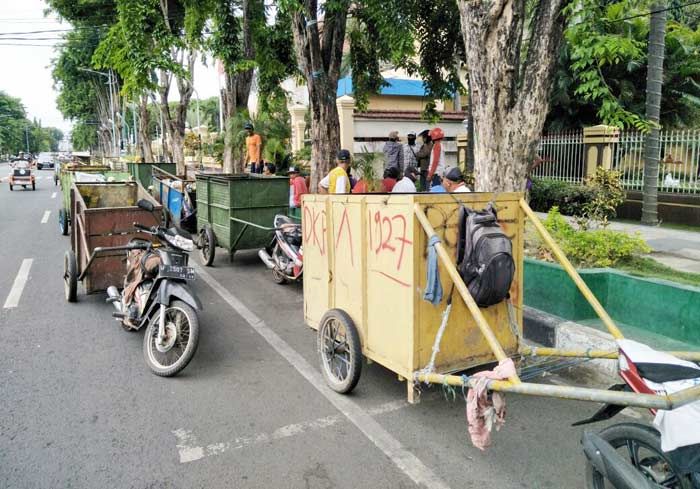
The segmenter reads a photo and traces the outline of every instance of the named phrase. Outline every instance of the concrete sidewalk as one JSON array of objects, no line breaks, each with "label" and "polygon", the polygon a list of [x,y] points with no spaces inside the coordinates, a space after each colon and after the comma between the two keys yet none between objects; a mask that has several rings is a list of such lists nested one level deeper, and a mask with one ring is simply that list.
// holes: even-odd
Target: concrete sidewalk
[{"label": "concrete sidewalk", "polygon": [[[651,256],[656,260],[676,270],[687,272],[700,273],[700,232],[677,230],[655,226],[644,226],[639,224],[612,222],[608,228],[630,234],[638,233],[648,244],[654,250]],[[537,213],[540,218],[546,218],[546,213]]]}]

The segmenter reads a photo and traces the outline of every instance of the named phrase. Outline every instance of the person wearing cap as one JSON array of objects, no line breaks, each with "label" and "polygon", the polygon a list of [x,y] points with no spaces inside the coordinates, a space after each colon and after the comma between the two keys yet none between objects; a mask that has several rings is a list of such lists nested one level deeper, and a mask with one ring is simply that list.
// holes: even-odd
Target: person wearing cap
[{"label": "person wearing cap", "polygon": [[416,188],[415,183],[419,177],[419,172],[415,166],[408,166],[404,173],[404,177],[400,181],[396,183],[391,192],[394,193],[416,193]]},{"label": "person wearing cap", "polygon": [[433,142],[433,146],[430,157],[430,161],[427,178],[428,184],[430,186],[440,184],[440,177],[446,170],[445,151],[443,143],[444,133],[441,128],[437,127],[430,130],[429,136]]},{"label": "person wearing cap", "polygon": [[386,160],[385,169],[396,167],[401,175],[404,166],[403,155],[403,146],[398,142],[399,138],[399,135],[397,131],[391,131],[389,134],[388,140],[385,144],[383,150]]},{"label": "person wearing cap", "polygon": [[262,143],[261,136],[254,132],[254,127],[251,122],[246,122],[244,128],[247,134],[245,141],[246,149],[245,164],[250,166],[250,173],[263,173],[263,164],[261,155],[262,147]]},{"label": "person wearing cap", "polygon": [[323,193],[334,194],[341,194],[350,193],[351,191],[350,181],[347,172],[351,163],[351,156],[349,151],[344,148],[337,152],[336,167],[318,183]]},{"label": "person wearing cap", "polygon": [[418,168],[417,153],[419,149],[416,145],[416,134],[413,130],[407,134],[407,143],[402,146],[403,150],[403,163],[405,167],[413,166]]},{"label": "person wearing cap", "polygon": [[294,166],[290,166],[288,171],[290,187],[289,198],[290,215],[297,217],[301,217],[301,205],[302,195],[307,194],[308,190],[305,179],[300,174],[298,168]]},{"label": "person wearing cap", "polygon": [[417,165],[420,171],[420,187],[421,191],[429,191],[427,180],[428,171],[433,144],[427,129],[419,133],[422,139],[423,143],[417,153],[416,156],[418,163]]},{"label": "person wearing cap", "polygon": [[454,193],[464,193],[471,192],[469,188],[466,185],[460,169],[456,167],[452,167],[445,174],[442,180],[442,185],[447,192]]}]

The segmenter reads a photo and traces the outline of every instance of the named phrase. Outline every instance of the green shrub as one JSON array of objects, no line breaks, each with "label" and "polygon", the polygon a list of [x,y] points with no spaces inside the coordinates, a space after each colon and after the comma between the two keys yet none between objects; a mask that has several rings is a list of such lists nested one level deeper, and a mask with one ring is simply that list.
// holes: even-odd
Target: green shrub
[{"label": "green shrub", "polygon": [[[574,228],[559,212],[555,205],[549,212],[544,225],[574,265],[578,267],[612,267],[620,262],[653,251],[639,235],[629,235],[623,232],[619,232],[606,229],[588,230]],[[551,261],[551,256],[544,246],[540,245],[538,256]]]},{"label": "green shrub", "polygon": [[535,211],[544,212],[548,212],[552,207],[557,206],[564,215],[574,216],[582,214],[583,206],[592,199],[592,190],[586,186],[578,185],[563,181],[551,179],[534,179],[530,191],[530,205]]},{"label": "green shrub", "polygon": [[609,224],[609,219],[614,218],[618,207],[625,201],[625,192],[622,186],[620,171],[608,170],[598,167],[594,176],[587,180],[586,186],[592,190],[592,198],[583,205],[579,223],[582,228],[588,228],[591,221],[595,222],[604,228]]}]

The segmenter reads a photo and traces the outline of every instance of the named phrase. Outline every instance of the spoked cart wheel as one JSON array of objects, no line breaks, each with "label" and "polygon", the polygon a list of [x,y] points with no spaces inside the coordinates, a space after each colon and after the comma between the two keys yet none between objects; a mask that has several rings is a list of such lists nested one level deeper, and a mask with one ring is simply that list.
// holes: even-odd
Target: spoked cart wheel
[{"label": "spoked cart wheel", "polygon": [[318,331],[317,346],[322,372],[327,383],[334,391],[345,394],[351,392],[357,384],[360,378],[362,363],[362,351],[359,333],[352,320],[345,312],[339,309],[332,309],[327,312],[321,320]]},{"label": "spoked cart wheel", "polygon": [[[691,489],[693,486],[687,475],[680,474],[666,453],[661,450],[660,434],[657,430],[649,426],[635,423],[622,423],[608,427],[598,434],[606,441],[648,479],[660,487],[678,489]],[[586,489],[603,489],[612,487],[588,460],[585,471]]]},{"label": "spoked cart wheel", "polygon": [[202,263],[206,266],[211,266],[214,260],[215,256],[216,239],[213,230],[210,226],[206,226],[199,232],[199,252]]},{"label": "spoked cart wheel", "polygon": [[68,302],[76,302],[77,298],[77,282],[78,276],[76,258],[74,252],[69,250],[65,253],[64,260],[64,281],[65,297]]},{"label": "spoked cart wheel", "polygon": [[69,219],[67,213],[64,209],[59,209],[58,217],[59,225],[59,230],[63,236],[67,236],[69,233]]}]

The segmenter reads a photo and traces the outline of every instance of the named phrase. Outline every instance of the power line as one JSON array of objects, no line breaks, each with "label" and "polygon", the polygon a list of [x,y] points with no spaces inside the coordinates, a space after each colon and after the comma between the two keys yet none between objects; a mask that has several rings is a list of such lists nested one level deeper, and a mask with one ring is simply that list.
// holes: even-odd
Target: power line
[{"label": "power line", "polygon": [[700,4],[700,0],[696,0],[691,2],[681,5],[674,6],[656,10],[653,10],[646,13],[640,14],[619,19],[612,20],[611,22],[621,22],[651,15],[652,14],[681,9],[691,6]]}]

